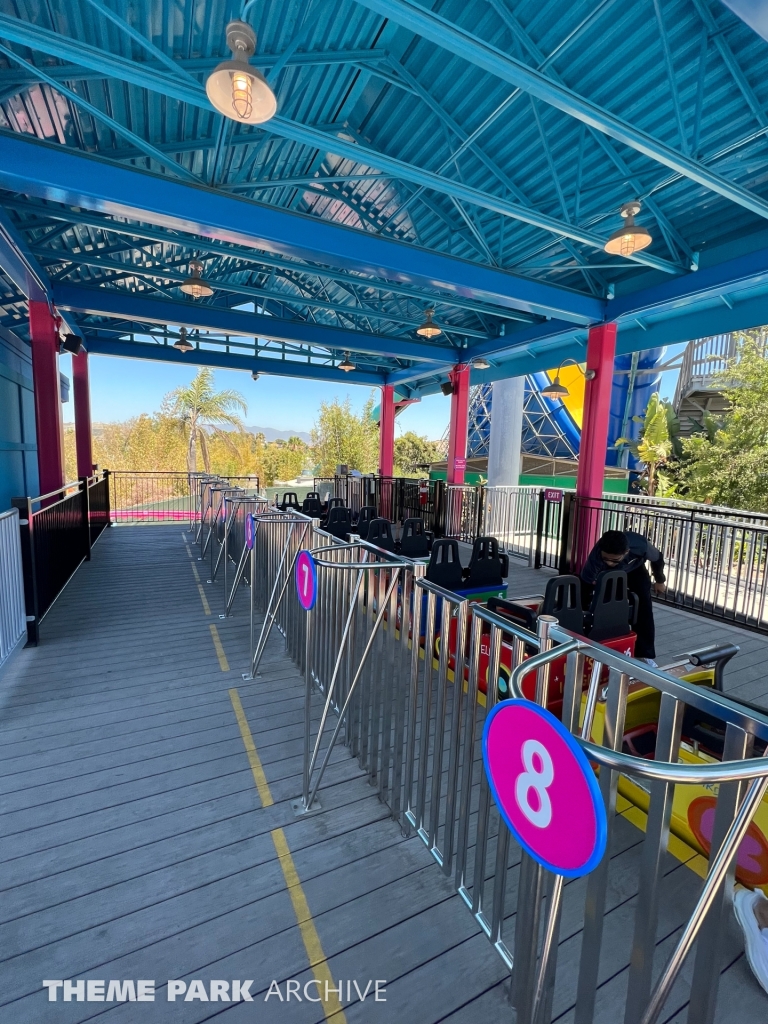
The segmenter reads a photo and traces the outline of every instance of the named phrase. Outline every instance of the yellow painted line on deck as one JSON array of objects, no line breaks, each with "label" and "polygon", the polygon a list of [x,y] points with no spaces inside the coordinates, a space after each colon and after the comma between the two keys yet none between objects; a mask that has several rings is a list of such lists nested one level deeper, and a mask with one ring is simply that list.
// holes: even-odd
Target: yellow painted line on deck
[{"label": "yellow painted line on deck", "polygon": [[[206,596],[206,593],[200,580],[200,576],[198,572],[198,567],[194,561],[191,565],[191,568],[195,574],[195,581],[198,586],[198,592],[203,603],[203,610],[209,616],[211,612],[211,607]],[[229,667],[227,666],[224,672],[229,672]],[[189,551],[189,556],[191,559],[191,554]],[[224,653],[223,648],[221,653]],[[221,659],[219,656],[219,663]]]},{"label": "yellow painted line on deck", "polygon": [[263,807],[271,806],[273,801],[262,765],[254,743],[237,688],[233,688],[228,691],[235,714],[261,803]]},{"label": "yellow painted line on deck", "polygon": [[213,641],[220,667],[223,672],[228,672],[230,669],[223,646],[216,627],[214,624],[210,624],[210,629]]},{"label": "yellow painted line on deck", "polygon": [[[320,994],[327,993],[328,998],[323,1000],[323,1007],[326,1020],[333,1018],[334,1024],[346,1024],[346,1018],[337,992],[335,983],[307,902],[283,829],[278,827],[270,833],[286,884],[302,939]],[[229,694],[262,806],[267,807],[274,803],[237,689],[229,689]]]}]

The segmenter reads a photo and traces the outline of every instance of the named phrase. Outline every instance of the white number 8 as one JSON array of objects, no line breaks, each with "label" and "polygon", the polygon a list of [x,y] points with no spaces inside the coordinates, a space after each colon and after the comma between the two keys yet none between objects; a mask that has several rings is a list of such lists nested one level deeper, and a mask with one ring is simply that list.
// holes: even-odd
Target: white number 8
[{"label": "white number 8", "polygon": [[[526,771],[518,776],[515,788],[515,795],[520,810],[533,825],[539,828],[548,828],[552,818],[552,805],[547,789],[552,783],[554,778],[554,766],[549,752],[542,743],[534,739],[529,739],[522,745],[522,759]],[[531,806],[529,799],[531,789],[535,791],[537,799],[536,806]],[[534,762],[534,757],[538,758],[540,765],[540,771]]]}]

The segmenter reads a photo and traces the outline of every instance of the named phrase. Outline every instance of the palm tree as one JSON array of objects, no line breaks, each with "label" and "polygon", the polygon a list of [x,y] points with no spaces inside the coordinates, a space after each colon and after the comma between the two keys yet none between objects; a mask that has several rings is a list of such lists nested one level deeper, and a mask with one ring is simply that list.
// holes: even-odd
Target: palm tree
[{"label": "palm tree", "polygon": [[199,442],[206,473],[210,473],[210,463],[207,441],[208,431],[228,441],[227,432],[223,427],[242,429],[243,423],[237,411],[247,412],[247,405],[243,396],[235,390],[226,390],[218,392],[214,391],[214,372],[209,368],[201,368],[191,383],[176,389],[168,395],[171,414],[178,416],[189,428],[187,459],[189,473],[197,472],[197,446]]}]

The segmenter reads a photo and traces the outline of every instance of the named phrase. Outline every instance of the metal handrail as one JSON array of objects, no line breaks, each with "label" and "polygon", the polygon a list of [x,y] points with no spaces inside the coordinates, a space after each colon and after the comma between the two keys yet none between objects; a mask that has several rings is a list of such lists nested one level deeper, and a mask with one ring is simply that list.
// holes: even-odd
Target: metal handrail
[{"label": "metal handrail", "polygon": [[[674,764],[647,760],[596,744],[579,736],[574,736],[589,758],[601,765],[632,775],[669,782],[692,784],[706,784],[749,780],[768,774],[768,757],[752,758],[742,761],[726,762],[727,770],[722,762],[698,765]],[[550,650],[533,656],[512,671],[510,679],[510,689],[518,699],[526,699],[521,686],[522,678],[537,669],[571,652],[581,652],[593,657],[596,661],[605,648],[573,639]],[[693,684],[681,684],[693,688]],[[624,659],[631,665],[630,659]]]}]

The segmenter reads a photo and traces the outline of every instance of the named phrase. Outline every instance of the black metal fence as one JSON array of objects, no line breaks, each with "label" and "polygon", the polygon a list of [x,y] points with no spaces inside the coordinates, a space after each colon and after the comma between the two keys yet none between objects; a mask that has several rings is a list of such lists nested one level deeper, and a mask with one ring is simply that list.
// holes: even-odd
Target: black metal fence
[{"label": "black metal fence", "polygon": [[338,475],[334,477],[314,478],[314,488],[323,500],[326,494],[343,499],[346,506],[357,516],[361,507],[373,505],[381,516],[393,522],[402,522],[406,519],[420,517],[424,520],[425,528],[438,536],[444,536],[446,520],[446,483],[441,481],[396,477]]},{"label": "black metal fence", "polygon": [[35,645],[38,641],[40,624],[48,611],[82,562],[90,559],[92,544],[110,523],[109,480],[106,472],[102,477],[83,478],[56,491],[33,498],[14,498],[11,504],[19,510],[28,642]]},{"label": "black metal fence", "polygon": [[664,555],[668,591],[660,599],[671,604],[768,633],[768,522],[765,516],[746,512],[717,510],[715,515],[704,514],[699,508],[685,509],[632,504],[620,499],[594,499],[574,499],[572,514],[562,537],[561,560],[573,570],[580,566],[589,550],[603,532],[609,529],[630,530],[645,536]]}]

